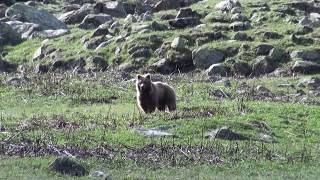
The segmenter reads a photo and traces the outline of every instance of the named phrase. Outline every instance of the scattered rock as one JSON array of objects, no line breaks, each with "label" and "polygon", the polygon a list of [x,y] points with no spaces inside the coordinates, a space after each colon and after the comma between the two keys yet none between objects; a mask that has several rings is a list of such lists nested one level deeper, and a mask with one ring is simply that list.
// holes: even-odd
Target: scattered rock
[{"label": "scattered rock", "polygon": [[296,32],[297,35],[305,35],[310,33],[314,31],[312,27],[304,25],[304,26],[298,28],[298,30]]},{"label": "scattered rock", "polygon": [[230,96],[231,95],[226,93],[220,89],[216,89],[214,90],[210,93],[210,94],[215,97],[220,98],[229,98]]},{"label": "scattered rock", "polygon": [[167,74],[175,72],[187,72],[194,69],[194,65],[192,59],[192,52],[188,49],[181,49],[170,50],[166,55],[166,57],[153,64],[152,67],[156,72],[159,72],[163,74]]},{"label": "scattered rock", "polygon": [[34,23],[39,25],[41,29],[46,30],[68,29],[66,25],[54,16],[48,12],[44,10],[39,10],[33,7],[25,5],[20,3],[16,3],[7,9],[6,14],[6,16],[11,18],[15,16],[19,16],[21,18],[18,18],[24,21],[22,22],[29,22]]},{"label": "scattered rock", "polygon": [[86,59],[85,64],[85,70],[90,71],[104,71],[108,66],[107,62],[103,57],[99,56],[90,56],[90,57]]},{"label": "scattered rock", "polygon": [[276,143],[277,141],[275,138],[268,134],[262,133],[261,132],[258,136],[259,140],[267,143]]},{"label": "scattered rock", "polygon": [[85,4],[80,9],[71,11],[63,14],[59,17],[59,20],[67,24],[74,24],[82,22],[85,17],[89,14],[95,13],[94,12],[93,7],[91,5]]},{"label": "scattered rock", "polygon": [[229,70],[224,64],[220,63],[216,64],[212,64],[205,72],[206,75],[210,76],[214,76],[218,75],[222,77],[224,77],[228,76],[229,72]]},{"label": "scattered rock", "polygon": [[169,25],[175,28],[180,28],[193,27],[198,25],[201,24],[200,19],[197,17],[189,17],[185,18],[178,18],[170,20],[169,21]]},{"label": "scattered rock", "polygon": [[137,22],[137,21],[136,17],[131,14],[128,14],[125,19],[125,22],[129,23],[133,23]]},{"label": "scattered rock", "polygon": [[249,138],[240,134],[233,132],[230,128],[226,127],[222,127],[220,128],[219,128],[210,132],[205,135],[206,138],[215,139],[234,140],[249,140]]},{"label": "scattered rock", "polygon": [[250,76],[248,75],[250,75],[252,71],[252,67],[246,62],[242,61],[238,61],[234,63],[231,67],[231,72],[236,75]]},{"label": "scattered rock", "polygon": [[7,7],[5,4],[0,4],[0,19],[6,16],[5,15],[5,14]]},{"label": "scattered rock", "polygon": [[291,59],[301,59],[307,61],[316,61],[320,59],[320,49],[307,49],[303,50],[299,50],[293,51],[290,55]]},{"label": "scattered rock", "polygon": [[199,18],[202,16],[199,14],[195,11],[194,11],[190,8],[181,8],[178,13],[176,17],[177,19],[179,18],[183,18],[192,17]]},{"label": "scattered rock", "polygon": [[67,29],[58,29],[56,30],[50,30],[36,31],[24,38],[30,39],[37,38],[39,38],[48,39],[60,37],[66,35],[70,33],[71,32]]},{"label": "scattered rock", "polygon": [[20,43],[21,41],[20,35],[12,28],[8,24],[1,22],[0,23],[0,27],[1,31],[0,36],[0,46],[9,45],[7,44],[14,45]]},{"label": "scattered rock", "polygon": [[229,25],[229,28],[235,31],[243,31],[247,30],[251,28],[251,26],[250,22],[246,21],[247,22],[242,22],[236,21],[238,22],[234,22]]},{"label": "scattered rock", "polygon": [[299,88],[302,85],[306,87],[308,87],[312,89],[320,89],[320,77],[310,77],[303,79],[299,84]]},{"label": "scattered rock", "polygon": [[272,45],[266,44],[261,44],[257,46],[256,50],[256,54],[259,55],[268,55],[270,52],[274,47]]},{"label": "scattered rock", "polygon": [[149,11],[146,12],[142,14],[138,17],[138,21],[141,22],[152,21],[153,17],[152,13]]},{"label": "scattered rock", "polygon": [[192,52],[192,57],[194,65],[199,68],[205,68],[205,69],[209,68],[212,64],[216,64],[222,62],[224,58],[225,55],[224,54],[221,50],[216,49],[212,49],[204,47],[200,47],[202,48],[197,49]]},{"label": "scattered rock", "polygon": [[127,14],[125,10],[124,6],[122,2],[114,1],[108,1],[108,2],[101,3],[103,2],[98,2],[95,6],[95,8],[98,12],[110,15],[114,17],[120,18],[124,18],[128,15]]},{"label": "scattered rock", "polygon": [[180,37],[176,37],[171,44],[171,47],[175,49],[180,49],[185,48],[187,41],[185,38]]},{"label": "scattered rock", "polygon": [[239,1],[237,0],[224,0],[220,2],[221,3],[216,4],[215,8],[223,12],[226,12],[224,11],[228,12],[232,10],[232,9],[237,7],[241,7],[241,5]]},{"label": "scattered rock", "polygon": [[151,51],[149,47],[145,48],[142,48],[138,49],[131,54],[131,56],[133,59],[138,58],[148,58],[152,55]]},{"label": "scattered rock", "polygon": [[283,38],[283,35],[280,34],[276,32],[264,32],[263,34],[263,38],[268,39],[279,39]]},{"label": "scattered rock", "polygon": [[234,40],[243,41],[253,41],[253,38],[249,36],[247,36],[249,35],[245,32],[240,31],[236,33],[233,38]]},{"label": "scattered rock", "polygon": [[124,63],[123,63],[118,66],[118,70],[124,72],[129,73],[134,71],[138,69],[139,68],[134,65],[130,63],[126,62]]},{"label": "scattered rock", "polygon": [[320,14],[318,13],[310,13],[310,19],[312,23],[313,27],[319,27],[320,25]]},{"label": "scattered rock", "polygon": [[261,75],[265,74],[270,73],[276,69],[275,63],[272,60],[272,59],[267,56],[258,56],[257,58],[253,60],[252,69],[253,75]]},{"label": "scattered rock", "polygon": [[295,61],[295,62],[292,67],[293,68],[291,68],[293,72],[303,73],[304,74],[308,74],[319,73],[320,71],[320,65],[316,63],[308,61],[307,61],[297,60],[299,61]]},{"label": "scattered rock", "polygon": [[49,40],[47,39],[43,41],[42,40],[41,46],[37,49],[33,55],[33,56],[32,60],[34,61],[39,60],[44,58],[46,54],[45,55],[46,48],[47,48],[49,44],[48,45]]},{"label": "scattered rock", "polygon": [[[94,31],[91,36],[91,38],[104,35],[108,35],[109,33],[109,25],[110,24],[106,23],[101,25],[95,30]],[[106,39],[111,39],[112,37],[111,35],[110,37],[106,37]]]},{"label": "scattered rock", "polygon": [[88,175],[88,172],[84,166],[78,162],[73,158],[67,157],[60,157],[50,164],[49,168],[52,172],[53,171],[66,175],[75,176],[84,176]]},{"label": "scattered rock", "polygon": [[113,19],[110,15],[104,14],[88,14],[83,20],[79,26],[79,28],[86,29],[92,29],[96,28],[101,25],[108,22],[109,23],[110,23],[114,20]]},{"label": "scattered rock", "polygon": [[254,121],[250,121],[249,124],[254,128],[258,128],[260,130],[265,132],[270,131],[270,129],[267,124],[266,122],[262,121],[252,120]]},{"label": "scattered rock", "polygon": [[4,125],[0,122],[0,132],[2,132],[6,131],[6,129]]},{"label": "scattered rock", "polygon": [[268,55],[273,61],[278,62],[284,62],[284,60],[286,60],[288,55],[287,55],[285,50],[281,48],[277,47],[275,47],[271,49]]},{"label": "scattered rock", "polygon": [[156,12],[164,10],[173,9],[180,7],[180,4],[178,0],[161,0],[157,2],[154,6],[153,10]]},{"label": "scattered rock", "polygon": [[105,178],[105,180],[108,175],[101,171],[93,171],[95,172],[91,173],[91,177],[96,178]]},{"label": "scattered rock", "polygon": [[244,15],[240,13],[238,13],[233,15],[232,14],[231,21],[234,22],[244,22],[248,20],[248,18]]},{"label": "scattered rock", "polygon": [[49,66],[47,65],[39,64],[35,66],[34,71],[34,72],[39,74],[43,73],[47,73],[49,70]]},{"label": "scattered rock", "polygon": [[87,49],[96,49],[101,43],[105,42],[106,39],[105,36],[96,36],[98,37],[94,37],[88,40],[84,43],[84,47]]},{"label": "scattered rock", "polygon": [[1,55],[0,58],[0,73],[5,73],[3,72],[8,73],[15,71],[17,67],[18,66],[12,63],[1,59]]},{"label": "scattered rock", "polygon": [[271,92],[269,89],[261,85],[259,85],[256,87],[256,91],[260,93],[261,95],[261,93],[264,94],[270,94]]},{"label": "scattered rock", "polygon": [[136,131],[141,134],[146,135],[144,136],[155,137],[168,137],[173,136],[173,134],[165,131],[160,130],[148,129],[137,129]]},{"label": "scattered rock", "polygon": [[314,42],[315,41],[311,38],[302,36],[297,36],[294,34],[293,33],[290,37],[292,41],[293,42],[297,44],[304,45],[309,44],[313,44]]}]

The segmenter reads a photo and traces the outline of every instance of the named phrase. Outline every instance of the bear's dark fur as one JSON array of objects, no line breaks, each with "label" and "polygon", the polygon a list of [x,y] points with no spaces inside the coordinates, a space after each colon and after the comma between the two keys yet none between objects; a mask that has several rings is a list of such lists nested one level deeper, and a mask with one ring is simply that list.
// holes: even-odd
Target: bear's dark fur
[{"label": "bear's dark fur", "polygon": [[145,74],[147,75],[137,75],[136,82],[137,98],[137,102],[140,109],[146,113],[151,113],[155,111],[157,109],[160,111],[165,111],[167,106],[170,112],[176,110],[176,96],[175,92],[173,88],[167,84],[162,82],[153,82],[152,83],[150,74]]}]

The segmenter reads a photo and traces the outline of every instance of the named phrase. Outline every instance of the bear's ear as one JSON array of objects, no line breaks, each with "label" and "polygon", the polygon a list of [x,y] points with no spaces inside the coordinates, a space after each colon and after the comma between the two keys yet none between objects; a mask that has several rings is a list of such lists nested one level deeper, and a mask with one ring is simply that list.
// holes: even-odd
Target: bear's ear
[{"label": "bear's ear", "polygon": [[136,76],[138,80],[141,80],[143,78],[142,75],[139,74]]},{"label": "bear's ear", "polygon": [[144,76],[146,77],[145,78],[149,80],[151,80],[151,76],[152,75],[148,74]]}]

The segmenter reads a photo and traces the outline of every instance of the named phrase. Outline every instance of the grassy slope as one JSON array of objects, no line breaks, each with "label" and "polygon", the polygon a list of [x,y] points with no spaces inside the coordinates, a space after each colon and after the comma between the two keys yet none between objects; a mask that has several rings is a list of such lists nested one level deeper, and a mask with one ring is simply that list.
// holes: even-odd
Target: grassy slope
[{"label": "grassy slope", "polygon": [[[319,127],[320,109],[316,106],[300,104],[282,103],[259,101],[246,101],[242,104],[237,100],[218,100],[209,96],[210,89],[221,88],[230,93],[234,93],[234,89],[238,81],[232,81],[233,88],[225,88],[220,84],[197,80],[192,84],[188,83],[191,79],[189,75],[174,76],[169,82],[176,88],[179,99],[178,119],[172,120],[172,115],[164,113],[158,113],[150,115],[141,119],[135,106],[134,95],[135,95],[133,82],[127,82],[112,80],[112,75],[100,75],[94,78],[64,77],[62,81],[55,83],[53,76],[49,75],[41,78],[31,77],[31,82],[19,88],[8,85],[2,85],[0,93],[0,109],[1,121],[12,134],[25,122],[33,122],[35,118],[44,126],[23,132],[21,136],[16,137],[15,141],[19,141],[21,137],[33,140],[46,137],[50,137],[57,145],[75,146],[83,148],[94,148],[103,143],[116,147],[122,144],[134,147],[140,147],[153,142],[160,143],[159,139],[151,139],[137,134],[133,129],[139,127],[157,127],[161,125],[175,125],[180,128],[169,130],[178,136],[176,143],[184,144],[191,139],[194,145],[202,143],[202,133],[226,125],[236,131],[255,139],[261,130],[248,127],[247,122],[254,120],[265,121],[271,129],[278,142],[274,144],[266,144],[266,148],[281,156],[294,158],[294,164],[289,163],[285,160],[266,161],[263,154],[256,159],[252,158],[253,154],[245,152],[230,156],[221,152],[223,161],[232,162],[235,157],[239,159],[235,164],[229,163],[222,165],[199,165],[183,167],[165,168],[154,170],[127,162],[127,168],[119,167],[115,164],[101,160],[97,161],[91,158],[86,159],[92,170],[98,170],[102,167],[111,173],[113,177],[149,177],[165,179],[172,176],[179,178],[198,176],[205,179],[210,179],[213,175],[217,178],[226,176],[230,178],[236,177],[243,178],[248,177],[257,178],[265,176],[279,178],[279,175],[286,177],[312,177],[317,175],[318,171],[309,174],[309,168],[316,169],[317,164],[313,164],[318,158],[317,151],[320,132]],[[10,177],[14,176],[23,177],[26,172],[34,172],[29,174],[30,178],[58,178],[59,176],[48,172],[46,168],[53,157],[35,158],[22,158],[4,157],[0,164],[1,168],[0,175]],[[80,126],[71,132],[55,127],[45,127],[61,115],[67,122],[76,124]],[[247,81],[251,84],[264,84],[271,89],[275,89],[276,84],[283,83],[284,79],[273,78]],[[113,96],[118,98],[110,104],[106,103],[97,103],[89,104],[83,103],[89,100],[106,99]],[[312,156],[312,160],[306,162],[298,160],[307,147],[308,156]],[[214,141],[214,143],[220,142],[226,148],[236,145],[226,141]],[[212,117],[203,116],[203,109],[215,113]],[[197,115],[193,117],[186,116],[186,107],[193,109],[190,114]],[[239,147],[246,148],[246,142],[238,142]],[[6,139],[11,134],[0,134],[0,138]],[[246,111],[239,111],[237,107],[245,105]],[[251,142],[259,148],[259,142]],[[287,81],[296,82],[296,79],[288,79]],[[13,171],[5,171],[13,167]],[[170,138],[164,141],[171,142]],[[87,143],[83,143],[85,137]],[[91,125],[95,125],[92,130]]]},{"label": "grassy slope", "polygon": [[[113,75],[103,75],[88,78],[63,76],[59,77],[48,74],[41,77],[32,77],[30,82],[22,86],[15,86],[0,84],[0,120],[11,133],[16,133],[16,129],[26,122],[31,122],[35,119],[39,120],[40,124],[49,125],[59,117],[63,117],[67,122],[79,124],[79,128],[73,130],[71,135],[64,129],[46,126],[25,132],[14,140],[19,141],[22,137],[34,140],[47,135],[58,145],[78,146],[88,148],[95,147],[102,143],[117,147],[120,143],[137,148],[155,141],[159,144],[159,139],[151,139],[137,134],[133,129],[139,127],[157,127],[161,125],[177,125],[181,128],[169,130],[178,136],[177,143],[184,143],[191,138],[194,144],[199,144],[202,140],[202,133],[226,125],[236,131],[255,139],[261,130],[248,127],[247,123],[252,120],[266,121],[279,143],[265,145],[268,149],[287,158],[291,156],[295,158],[293,164],[278,160],[272,161],[267,161],[262,157],[256,160],[251,159],[249,154],[236,154],[239,158],[236,164],[228,163],[220,165],[198,165],[182,167],[167,167],[156,169],[145,166],[139,166],[127,162],[122,166],[99,159],[91,158],[84,159],[89,163],[91,170],[103,170],[108,172],[116,179],[133,178],[170,179],[218,179],[222,178],[231,179],[284,179],[316,179],[319,174],[318,141],[320,133],[320,112],[319,107],[303,104],[281,103],[261,101],[246,101],[242,104],[238,99],[232,100],[220,100],[213,98],[209,95],[210,90],[220,88],[230,93],[234,93],[237,81],[233,81],[233,87],[229,89],[224,88],[221,84],[201,81],[190,83],[196,79],[190,75],[175,76],[168,81],[176,88],[179,99],[178,106],[178,119],[172,120],[174,116],[164,113],[158,113],[144,117],[138,114],[134,98],[135,93],[133,83],[113,80]],[[0,157],[0,179],[60,179],[68,178],[47,171],[47,166],[55,157],[45,157],[31,158]],[[291,49],[318,47],[319,44],[304,47],[293,45],[287,37],[281,40],[262,40],[255,34],[259,31],[276,31],[284,35],[288,30],[295,30],[295,26],[276,18],[269,19],[263,27],[258,26],[247,33],[257,38],[254,42],[245,42],[253,46],[265,42],[285,47]],[[69,44],[65,47],[66,37],[50,40],[54,47],[64,49],[66,60],[78,58],[73,55],[82,56],[94,53],[84,49],[80,39],[84,36],[89,35],[90,31],[84,31],[72,28],[72,35],[66,36]],[[122,44],[114,43],[101,50],[100,54],[104,56],[111,62],[114,55],[114,51],[117,46],[127,48],[132,44],[139,42],[144,43],[144,38],[154,34],[162,36],[165,41],[171,41],[176,36],[183,34],[189,34],[190,29],[173,31],[155,32],[134,35],[127,41]],[[9,52],[5,58],[15,62],[29,62],[34,52],[41,44],[42,39],[34,39],[13,47],[5,47]],[[273,91],[288,91],[276,87],[277,83],[296,83],[298,78],[264,78],[260,79],[247,80],[251,84],[263,84]],[[216,13],[212,8],[219,1],[211,0],[191,6],[196,10]],[[214,47],[239,46],[243,44],[230,41],[215,41],[205,45]],[[308,151],[308,155],[312,156],[312,160],[305,162],[298,159],[305,150],[304,146]],[[111,103],[84,103],[86,102],[107,99],[111,97],[118,97]],[[222,144],[225,148],[236,145],[225,141],[214,141]],[[223,160],[230,162],[234,157],[222,153]],[[202,115],[206,110],[215,113],[212,117]],[[162,13],[177,13],[173,10],[156,14],[155,18],[158,19]],[[0,140],[7,138],[10,134],[0,133]],[[196,116],[189,118],[186,114],[187,108],[191,109],[189,113]],[[255,0],[245,0],[241,2],[244,6]],[[238,108],[244,105],[247,112],[240,112]],[[199,31],[211,31],[209,21],[209,26]],[[247,144],[239,141],[239,146],[243,147]],[[227,32],[228,37],[232,36],[235,32]],[[123,58],[127,58],[128,54],[122,54]],[[85,136],[87,143],[82,143]],[[203,9],[207,6],[211,6],[207,10]],[[268,16],[273,17],[271,11]],[[1,80],[6,79],[2,75]],[[320,30],[316,28],[315,33]]]}]

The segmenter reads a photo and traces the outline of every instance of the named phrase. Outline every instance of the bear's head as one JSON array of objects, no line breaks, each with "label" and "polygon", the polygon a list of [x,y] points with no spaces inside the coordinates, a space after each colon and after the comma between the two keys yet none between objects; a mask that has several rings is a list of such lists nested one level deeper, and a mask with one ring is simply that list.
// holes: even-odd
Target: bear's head
[{"label": "bear's head", "polygon": [[151,76],[150,74],[142,75],[138,74],[140,75],[137,75],[136,80],[136,85],[138,90],[143,93],[147,93],[152,91],[152,87]]}]

